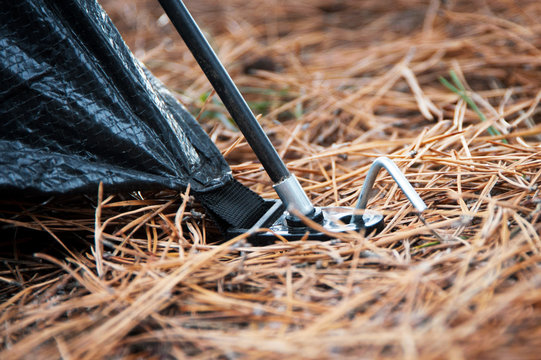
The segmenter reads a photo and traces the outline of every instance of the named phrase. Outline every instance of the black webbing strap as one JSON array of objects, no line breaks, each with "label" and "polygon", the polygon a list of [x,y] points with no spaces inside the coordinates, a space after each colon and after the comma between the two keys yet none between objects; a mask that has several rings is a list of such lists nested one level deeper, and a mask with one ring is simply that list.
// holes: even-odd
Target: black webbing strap
[{"label": "black webbing strap", "polygon": [[237,228],[248,229],[263,217],[263,216],[272,205],[272,203],[267,202],[257,194],[241,184],[236,179],[231,179],[229,182],[218,188],[208,192],[196,194],[197,199],[201,202],[208,212],[210,212],[217,221],[219,226],[224,230],[232,227]]}]

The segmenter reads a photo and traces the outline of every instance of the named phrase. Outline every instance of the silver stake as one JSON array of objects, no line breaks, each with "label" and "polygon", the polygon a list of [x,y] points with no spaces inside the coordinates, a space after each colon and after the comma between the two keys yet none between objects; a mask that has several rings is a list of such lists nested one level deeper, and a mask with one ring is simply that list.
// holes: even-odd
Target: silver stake
[{"label": "silver stake", "polygon": [[[362,188],[358,201],[356,205],[356,209],[361,210],[365,209],[369,199],[369,195],[372,189],[378,174],[381,168],[385,168],[389,173],[415,208],[419,213],[423,212],[427,207],[427,206],[395,163],[387,157],[378,157],[372,164],[369,170]],[[352,217],[351,222],[361,221],[362,217],[362,214],[357,214]]]}]

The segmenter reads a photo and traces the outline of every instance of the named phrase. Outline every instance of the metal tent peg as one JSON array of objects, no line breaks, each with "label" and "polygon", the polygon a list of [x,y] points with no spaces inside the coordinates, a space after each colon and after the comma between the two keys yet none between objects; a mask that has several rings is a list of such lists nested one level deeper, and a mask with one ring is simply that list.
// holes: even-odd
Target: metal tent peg
[{"label": "metal tent peg", "polygon": [[[383,157],[376,159],[369,171],[361,192],[356,208],[342,207],[314,207],[295,176],[291,174],[277,152],[224,67],[202,33],[200,29],[181,0],[159,0],[160,4],[193,55],[264,168],[274,185],[273,186],[280,200],[275,202],[263,216],[249,229],[229,229],[227,235],[231,237],[248,232],[252,233],[251,239],[253,243],[262,244],[276,239],[275,233],[289,240],[302,239],[308,232],[308,238],[323,240],[332,238],[334,234],[351,231],[369,233],[383,229],[383,215],[374,212],[364,211],[377,174],[381,168],[385,168],[391,175],[411,202],[417,211],[421,212],[427,207],[396,165],[390,159]],[[311,220],[319,225],[319,230],[307,225]],[[265,227],[270,231],[262,232],[254,231]]]}]

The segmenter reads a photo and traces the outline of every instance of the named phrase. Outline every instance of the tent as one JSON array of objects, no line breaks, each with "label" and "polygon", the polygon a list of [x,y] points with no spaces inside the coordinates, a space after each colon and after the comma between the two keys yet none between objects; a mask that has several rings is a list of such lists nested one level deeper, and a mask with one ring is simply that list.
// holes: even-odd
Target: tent
[{"label": "tent", "polygon": [[4,196],[27,196],[84,193],[95,194],[101,181],[108,192],[143,190],[167,188],[183,190],[190,184],[193,193],[224,231],[230,228],[251,228],[273,204],[263,199],[233,178],[229,167],[218,150],[193,117],[155,77],[135,58],[102,8],[93,0],[22,0],[2,4],[0,14],[0,192]]}]

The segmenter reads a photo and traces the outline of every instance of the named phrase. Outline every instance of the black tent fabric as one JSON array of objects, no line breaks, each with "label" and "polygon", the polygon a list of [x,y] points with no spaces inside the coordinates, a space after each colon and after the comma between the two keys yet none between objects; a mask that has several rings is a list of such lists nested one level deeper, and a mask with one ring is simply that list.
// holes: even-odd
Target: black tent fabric
[{"label": "black tent fabric", "polygon": [[248,228],[264,214],[269,206],[263,199],[233,179],[230,169],[218,150],[197,122],[161,83],[135,59],[107,15],[95,0],[22,0],[1,2],[0,11],[0,192],[4,194],[45,195],[75,193],[96,193],[100,180],[109,192],[169,188],[183,190],[190,184],[195,195],[224,228],[233,227]]}]

